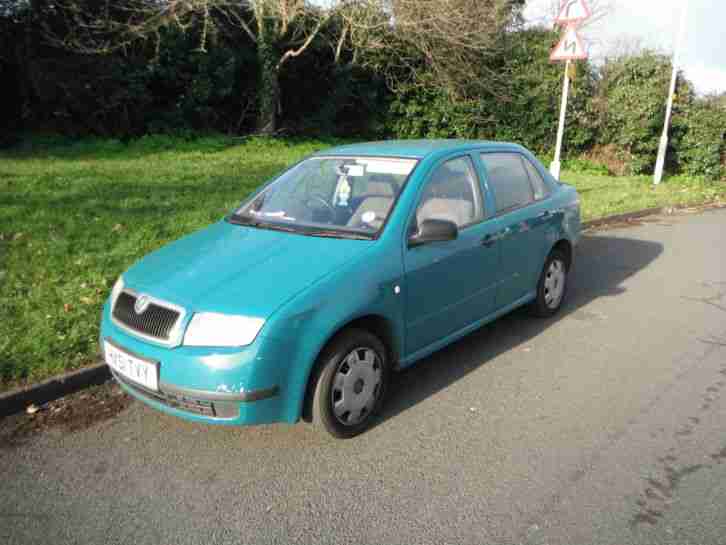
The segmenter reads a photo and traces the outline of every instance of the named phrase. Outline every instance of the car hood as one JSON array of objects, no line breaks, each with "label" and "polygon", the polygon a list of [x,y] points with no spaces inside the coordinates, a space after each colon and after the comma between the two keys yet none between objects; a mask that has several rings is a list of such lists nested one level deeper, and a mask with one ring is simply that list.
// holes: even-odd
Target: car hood
[{"label": "car hood", "polygon": [[125,283],[128,287],[183,306],[193,311],[211,311],[223,313],[237,313],[267,318],[283,304],[318,280],[371,247],[374,241],[315,237],[230,224],[226,222],[220,222],[167,245],[143,258],[124,274]]}]

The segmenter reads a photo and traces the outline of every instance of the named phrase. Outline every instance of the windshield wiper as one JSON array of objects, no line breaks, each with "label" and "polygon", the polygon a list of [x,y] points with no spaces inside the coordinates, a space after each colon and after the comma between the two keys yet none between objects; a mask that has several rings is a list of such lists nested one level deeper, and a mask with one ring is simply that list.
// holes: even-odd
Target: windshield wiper
[{"label": "windshield wiper", "polygon": [[319,237],[330,238],[339,238],[361,240],[372,240],[373,235],[334,230],[312,230],[308,231],[304,231],[303,234]]},{"label": "windshield wiper", "polygon": [[253,226],[254,227],[258,226],[259,221],[249,216],[245,216],[236,214],[232,214],[225,219],[230,223],[237,225]]},{"label": "windshield wiper", "polygon": [[317,229],[305,228],[304,226],[296,227],[270,222],[265,222],[249,216],[237,215],[231,215],[226,219],[232,224],[279,231],[294,233],[307,236],[312,236],[328,238],[340,238],[360,240],[371,240],[374,235],[329,229]]},{"label": "windshield wiper", "polygon": [[229,222],[233,224],[280,231],[304,234],[306,233],[296,228],[274,223],[260,221],[249,216],[233,215],[228,218]]}]

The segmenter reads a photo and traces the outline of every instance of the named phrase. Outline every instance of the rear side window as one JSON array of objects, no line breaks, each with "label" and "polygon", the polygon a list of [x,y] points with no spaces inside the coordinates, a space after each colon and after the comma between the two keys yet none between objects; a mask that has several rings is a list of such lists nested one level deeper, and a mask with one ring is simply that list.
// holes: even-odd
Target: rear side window
[{"label": "rear side window", "polygon": [[534,195],[528,174],[519,155],[510,153],[487,153],[480,156],[486,168],[489,185],[494,194],[497,213],[501,213],[506,211],[524,206],[534,201]]},{"label": "rear side window", "polygon": [[549,196],[549,190],[540,173],[528,159],[522,157],[521,159],[529,176],[534,192],[534,200],[540,200]]}]

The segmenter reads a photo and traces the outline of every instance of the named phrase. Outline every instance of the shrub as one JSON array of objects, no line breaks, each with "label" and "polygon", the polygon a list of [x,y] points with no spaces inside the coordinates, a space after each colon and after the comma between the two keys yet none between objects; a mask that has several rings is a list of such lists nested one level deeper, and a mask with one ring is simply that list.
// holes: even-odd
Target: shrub
[{"label": "shrub", "polygon": [[598,175],[607,176],[611,174],[607,166],[603,164],[595,162],[584,157],[578,157],[580,158],[569,159],[564,162],[563,169],[573,172],[584,174]]},{"label": "shrub", "polygon": [[684,113],[683,122],[687,129],[678,150],[682,173],[694,176],[702,176],[709,180],[722,179],[726,174],[723,163],[723,158],[726,151],[726,108],[715,103],[701,100],[696,102]]},{"label": "shrub", "polygon": [[[614,145],[618,151],[619,158],[627,164],[629,174],[642,174],[651,173],[654,167],[663,127],[668,90],[672,68],[669,58],[646,50],[637,56],[609,59],[601,69],[601,79],[593,105],[599,131],[598,143],[602,145]],[[680,115],[693,99],[693,92],[687,81],[680,76],[674,106],[674,118],[670,137],[669,169],[675,170],[675,156],[674,150],[678,148],[685,131]]]},{"label": "shrub", "polygon": [[[558,38],[557,34],[543,28],[530,28],[509,33],[507,37],[507,48],[500,58],[488,61],[497,65],[493,68],[506,80],[506,96],[454,97],[436,85],[433,79],[419,79],[418,85],[406,87],[395,94],[390,102],[387,129],[391,135],[401,138],[480,138],[518,142],[538,153],[551,152],[555,144],[558,122],[563,71],[562,65],[549,63],[549,51]],[[594,88],[595,80],[592,68],[588,63],[580,63],[578,76],[573,83],[571,98],[568,108],[568,124],[565,151],[574,155],[586,150],[596,138],[591,116],[587,107]],[[473,69],[472,78],[478,77]]]}]

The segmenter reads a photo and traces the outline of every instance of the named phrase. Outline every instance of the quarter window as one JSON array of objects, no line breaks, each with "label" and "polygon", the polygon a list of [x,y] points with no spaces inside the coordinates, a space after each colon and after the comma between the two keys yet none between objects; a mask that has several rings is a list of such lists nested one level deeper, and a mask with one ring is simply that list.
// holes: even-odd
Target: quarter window
[{"label": "quarter window", "polygon": [[423,196],[416,213],[416,219],[419,226],[425,219],[441,219],[454,222],[459,229],[482,219],[482,209],[477,180],[472,163],[469,157],[461,157],[449,161],[438,167],[426,185]]},{"label": "quarter window", "polygon": [[534,195],[528,175],[518,154],[506,153],[487,153],[480,156],[486,168],[488,182],[494,194],[497,214],[529,204],[534,200]]},{"label": "quarter window", "polygon": [[528,159],[522,157],[521,159],[529,176],[534,192],[534,200],[540,200],[546,198],[549,194],[549,190],[540,173]]}]

